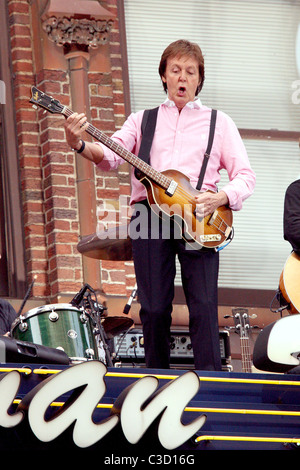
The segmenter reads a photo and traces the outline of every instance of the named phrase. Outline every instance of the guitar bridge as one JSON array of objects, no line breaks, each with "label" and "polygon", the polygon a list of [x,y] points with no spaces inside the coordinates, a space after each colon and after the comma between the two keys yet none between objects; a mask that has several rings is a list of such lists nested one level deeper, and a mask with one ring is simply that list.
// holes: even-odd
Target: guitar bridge
[{"label": "guitar bridge", "polygon": [[173,196],[175,192],[178,185],[178,184],[175,180],[171,180],[169,187],[165,191],[168,196]]}]

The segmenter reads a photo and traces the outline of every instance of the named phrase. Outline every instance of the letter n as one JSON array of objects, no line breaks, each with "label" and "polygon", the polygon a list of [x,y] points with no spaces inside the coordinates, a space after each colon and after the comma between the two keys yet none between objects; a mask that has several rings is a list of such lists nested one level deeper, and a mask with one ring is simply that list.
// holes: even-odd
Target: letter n
[{"label": "letter n", "polygon": [[202,427],[206,420],[206,415],[199,415],[195,420],[187,424],[182,424],[182,416],[186,406],[189,402],[199,390],[200,383],[198,375],[194,371],[189,371],[173,381],[168,382],[165,386],[157,390],[158,382],[158,378],[151,376],[145,376],[123,391],[114,405],[115,411],[119,407],[122,428],[125,436],[130,443],[134,444],[138,442],[153,421],[161,414],[158,430],[158,437],[163,447],[170,450],[177,448],[189,439]]}]

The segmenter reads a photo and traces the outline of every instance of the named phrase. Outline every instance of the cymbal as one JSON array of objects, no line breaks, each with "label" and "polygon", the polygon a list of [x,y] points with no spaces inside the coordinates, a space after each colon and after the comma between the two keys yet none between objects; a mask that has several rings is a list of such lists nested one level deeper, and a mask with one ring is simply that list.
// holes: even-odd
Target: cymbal
[{"label": "cymbal", "polygon": [[128,317],[118,316],[112,317],[108,316],[102,320],[102,325],[105,331],[109,338],[111,338],[129,329],[133,324],[134,323],[132,319]]},{"label": "cymbal", "polygon": [[80,253],[88,257],[101,260],[122,261],[127,261],[132,260],[132,252],[131,241],[128,232],[128,225],[121,225],[106,230],[100,233],[96,233],[83,237],[81,241],[78,243],[77,248]]}]

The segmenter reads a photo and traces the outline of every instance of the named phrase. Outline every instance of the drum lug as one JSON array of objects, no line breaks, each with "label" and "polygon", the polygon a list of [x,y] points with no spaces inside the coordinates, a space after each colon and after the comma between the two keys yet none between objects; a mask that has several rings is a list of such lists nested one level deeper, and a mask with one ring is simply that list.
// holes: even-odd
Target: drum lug
[{"label": "drum lug", "polygon": [[22,322],[22,320],[19,326],[19,330],[22,332],[25,332],[28,328],[28,326],[26,322]]},{"label": "drum lug", "polygon": [[51,311],[51,313],[49,315],[49,320],[53,322],[56,322],[59,318],[59,316],[57,312]]},{"label": "drum lug", "polygon": [[90,348],[89,348],[85,350],[86,357],[92,359],[94,356],[94,350]]},{"label": "drum lug", "polygon": [[84,313],[83,312],[80,316],[80,320],[83,324],[87,323],[88,319],[87,315]]}]

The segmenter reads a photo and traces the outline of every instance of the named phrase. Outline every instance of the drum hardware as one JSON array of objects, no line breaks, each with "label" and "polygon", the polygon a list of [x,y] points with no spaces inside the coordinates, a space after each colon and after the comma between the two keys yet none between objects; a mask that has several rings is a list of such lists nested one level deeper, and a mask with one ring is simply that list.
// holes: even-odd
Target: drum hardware
[{"label": "drum hardware", "polygon": [[26,303],[29,297],[32,290],[34,284],[37,277],[36,275],[35,275],[33,280],[28,289],[26,293],[22,303],[17,314],[17,317],[20,317]]},{"label": "drum hardware", "polygon": [[90,258],[114,261],[132,261],[132,249],[131,240],[128,234],[128,224],[124,225],[121,225],[107,229],[102,232],[96,233],[83,237],[81,241],[78,243],[77,248],[80,253]]},{"label": "drum hardware", "polygon": [[102,320],[102,325],[109,340],[110,339],[111,339],[117,335],[118,335],[125,331],[128,331],[134,323],[132,319],[127,317],[119,316],[112,317],[108,316]]},{"label": "drum hardware", "polygon": [[87,357],[89,357],[91,360],[94,356],[94,350],[92,349],[87,349],[85,352]]},{"label": "drum hardware", "polygon": [[19,326],[19,328],[21,332],[25,332],[27,330],[28,326],[26,322],[23,322],[24,316],[23,318],[21,314],[28,299],[32,290],[34,284],[37,277],[36,275],[35,275],[33,280],[30,285],[26,293],[21,305],[17,314],[17,317],[19,317],[21,322]]},{"label": "drum hardware", "polygon": [[87,323],[88,319],[88,317],[85,312],[85,310],[80,316],[80,320],[83,324]]},{"label": "drum hardware", "polygon": [[19,330],[22,332],[25,332],[28,328],[28,326],[26,322],[23,322],[23,318],[21,316],[20,319],[21,322],[19,326]]},{"label": "drum hardware", "polygon": [[[97,332],[96,336],[98,336],[103,346],[106,362],[109,367],[113,367],[113,363],[107,342],[107,337],[104,329],[102,325],[101,318],[103,311],[107,309],[98,303],[96,294],[93,288],[89,284],[85,284],[81,289],[74,297],[71,301],[71,304],[77,307],[83,306],[85,315],[87,315],[91,321],[93,326],[93,332],[96,331]],[[94,294],[95,300],[92,299],[91,294]]]},{"label": "drum hardware", "polygon": [[53,322],[56,322],[59,318],[59,317],[58,313],[52,310],[52,311],[49,315],[49,320]]},{"label": "drum hardware", "polygon": [[131,294],[124,308],[123,312],[124,314],[128,314],[131,307],[132,302],[135,298],[137,294],[137,285],[135,285],[134,289],[133,289]]}]

